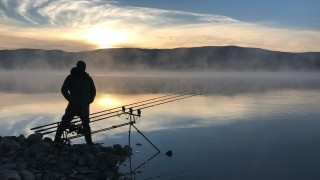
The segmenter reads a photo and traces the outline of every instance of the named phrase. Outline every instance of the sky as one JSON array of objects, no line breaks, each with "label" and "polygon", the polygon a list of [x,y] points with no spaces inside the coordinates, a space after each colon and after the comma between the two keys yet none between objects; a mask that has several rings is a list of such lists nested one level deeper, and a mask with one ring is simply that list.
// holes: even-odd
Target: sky
[{"label": "sky", "polygon": [[300,52],[320,51],[320,0],[314,0],[200,0],[182,0],[176,1],[166,0],[75,0],[0,0],[0,49],[15,49],[22,48],[45,49],[58,49],[66,51],[83,51],[107,48],[120,48],[124,47],[137,48],[162,49],[184,47],[215,46],[222,46],[233,45],[245,47],[253,47],[279,51]]}]

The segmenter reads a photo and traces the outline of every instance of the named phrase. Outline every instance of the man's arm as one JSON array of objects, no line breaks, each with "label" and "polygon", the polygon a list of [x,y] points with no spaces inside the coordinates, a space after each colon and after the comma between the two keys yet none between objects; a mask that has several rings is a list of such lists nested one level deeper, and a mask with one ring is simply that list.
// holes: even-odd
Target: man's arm
[{"label": "man's arm", "polygon": [[90,102],[91,104],[94,100],[96,95],[96,89],[93,81],[91,77],[90,78],[90,96],[91,100],[90,98]]},{"label": "man's arm", "polygon": [[69,92],[70,86],[70,80],[69,75],[65,80],[62,86],[61,91],[62,95],[64,96],[66,100],[70,101],[70,96]]}]

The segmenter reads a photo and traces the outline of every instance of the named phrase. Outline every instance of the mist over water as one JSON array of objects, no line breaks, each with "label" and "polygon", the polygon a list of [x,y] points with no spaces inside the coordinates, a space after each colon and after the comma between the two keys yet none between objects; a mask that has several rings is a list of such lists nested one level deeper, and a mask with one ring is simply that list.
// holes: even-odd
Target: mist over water
[{"label": "mist over water", "polygon": [[[123,72],[108,72],[102,73],[88,70],[88,72],[93,78],[98,92],[117,94],[132,94],[155,93],[167,93],[187,91],[194,92],[201,92],[229,94],[234,94],[248,92],[253,92],[266,91],[271,89],[302,88],[309,88],[311,89],[320,87],[320,77],[318,72],[261,72],[257,71],[253,72],[185,72],[155,71]],[[61,71],[17,71],[0,71],[0,91],[26,93],[36,93],[59,92],[64,80],[69,73],[69,70]]]}]

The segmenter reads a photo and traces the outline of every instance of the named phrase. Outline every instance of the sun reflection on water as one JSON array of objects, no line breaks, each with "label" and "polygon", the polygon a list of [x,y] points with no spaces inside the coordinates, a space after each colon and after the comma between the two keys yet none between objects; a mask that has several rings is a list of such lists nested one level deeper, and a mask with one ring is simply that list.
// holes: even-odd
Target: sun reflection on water
[{"label": "sun reflection on water", "polygon": [[97,101],[98,105],[105,107],[112,107],[119,106],[121,105],[121,101],[118,99],[110,96],[104,95],[101,97],[99,97]]}]

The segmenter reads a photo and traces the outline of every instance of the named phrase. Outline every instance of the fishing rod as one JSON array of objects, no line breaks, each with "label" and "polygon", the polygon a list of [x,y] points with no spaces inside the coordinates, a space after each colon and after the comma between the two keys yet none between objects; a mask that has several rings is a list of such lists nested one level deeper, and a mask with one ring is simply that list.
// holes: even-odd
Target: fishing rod
[{"label": "fishing rod", "polygon": [[[142,103],[145,102],[146,102],[162,98],[175,95],[180,93],[169,93],[171,94],[161,96],[159,97],[149,99],[145,100],[130,104],[125,105],[125,106],[129,106]],[[93,115],[105,112],[112,110],[118,109],[123,107],[124,106],[120,106],[115,108],[114,108],[106,110],[105,110],[98,112],[90,114],[91,115]]]},{"label": "fishing rod", "polygon": [[[131,108],[135,108],[137,107],[146,105],[151,104],[158,102],[164,101],[169,99],[173,99],[178,97],[188,95],[186,94],[177,94],[179,95],[175,95],[172,97],[166,98],[162,98],[162,99],[146,103],[142,104],[140,104],[140,103],[148,101],[151,101],[149,100],[143,101],[139,103],[132,103],[134,104],[138,104],[140,105],[132,106],[128,105],[119,107],[117,109],[121,108],[122,109],[124,107]],[[96,118],[111,114],[119,112],[120,111],[113,111],[111,112],[110,112],[103,114],[91,117],[90,119]],[[92,121],[90,122],[94,122],[96,121]],[[79,122],[82,120],[78,121]],[[130,107],[127,107],[128,106]]]},{"label": "fishing rod", "polygon": [[201,95],[204,93],[195,93],[197,94],[192,94],[188,96],[176,99],[163,102],[157,103],[158,104],[153,104],[148,106],[139,108],[140,110],[152,107],[159,105],[165,104],[171,102],[181,100],[187,98],[189,98],[195,96]]},{"label": "fishing rod", "polygon": [[[158,103],[143,107],[139,107],[139,109],[134,110],[133,108],[129,108],[129,109],[127,112],[126,109],[121,109],[124,111],[120,114],[127,114],[132,115],[133,110],[134,111],[137,111],[137,115],[133,114],[133,115],[141,117],[141,110],[144,109],[145,109],[159,105],[165,104],[168,103],[175,101],[176,101],[188,98],[195,96],[201,95],[204,93],[197,93],[195,94],[191,94],[191,95],[178,98],[171,100],[166,101],[164,102]],[[120,127],[128,125],[129,125],[133,122],[129,122],[118,125],[116,125],[109,127],[105,128],[94,131],[91,132],[91,134],[99,133],[105,131],[106,131]],[[113,115],[111,116],[110,116],[98,119],[94,121],[94,122],[110,118],[115,117],[120,115]],[[80,134],[77,135],[69,137],[69,139],[73,139],[83,136]],[[53,132],[55,132],[54,130]]]},{"label": "fishing rod", "polygon": [[[123,114],[124,114],[123,108],[128,109],[141,109],[141,107],[143,107],[147,105],[150,105],[161,102],[165,102],[169,100],[171,101],[175,101],[179,99],[179,98],[184,96],[188,96],[192,93],[187,93],[189,94],[184,94],[176,95],[172,97],[158,100],[142,104],[141,104],[134,106],[128,106],[130,107],[125,106],[121,106],[122,113],[119,114],[119,111],[111,112],[113,113],[107,113],[102,115],[91,117],[94,118],[101,117],[107,115],[117,113],[117,116],[119,116]],[[102,118],[98,119],[96,119],[91,121],[91,122],[95,122],[101,120]],[[112,117],[114,117],[113,115]],[[106,118],[108,118],[107,116]]]},{"label": "fishing rod", "polygon": [[[175,95],[174,93],[170,93],[170,94],[154,98],[148,99],[149,100],[140,101],[135,103],[124,105],[127,106],[128,106],[141,103],[154,100],[157,99],[158,99],[170,96]],[[115,110],[123,107],[124,106],[120,106],[115,108],[105,110],[90,114],[91,115],[93,115],[109,111]],[[52,125],[56,125],[56,121],[55,123],[52,123],[44,125],[31,128],[30,130],[33,130],[41,128]],[[79,119],[79,117],[75,117],[74,119]]]},{"label": "fishing rod", "polygon": [[[195,96],[201,95],[204,93],[184,93],[182,94],[172,94],[146,100],[134,103],[124,106],[122,106],[103,111],[98,112],[92,114],[97,114],[103,112],[108,112],[101,115],[94,116],[89,119],[93,119],[90,123],[104,120],[110,118],[115,117],[119,117],[124,114],[127,114],[131,120],[132,116],[141,116],[141,110],[160,105],[180,100]],[[64,130],[64,134],[63,134],[65,142],[69,142],[71,138],[74,139],[83,136],[83,130],[81,120],[77,120],[79,121],[71,122]],[[44,135],[56,132],[57,127],[59,126],[61,122],[53,123],[32,128],[30,129],[35,131],[35,133],[40,133]],[[93,134],[98,133],[109,130],[128,125],[133,126],[140,134],[140,132],[133,124],[136,122],[130,120],[130,122],[125,123],[93,131],[90,133]],[[69,137],[66,136],[71,133],[76,133],[77,135]],[[141,133],[141,134],[146,140],[147,138]],[[137,114],[134,114],[133,111],[137,111]],[[151,143],[152,145],[151,141],[147,140]]]},{"label": "fishing rod", "polygon": [[[187,95],[187,93],[183,93],[185,94],[178,94],[172,95],[174,94],[169,95],[172,97],[167,97],[168,95],[163,96],[142,101],[135,103],[130,104],[125,106],[122,106],[115,108],[110,109],[113,110],[108,113],[103,114],[91,117],[89,118],[91,119],[90,123],[95,122],[94,118],[105,116],[111,114],[115,114],[111,117],[119,116],[119,114],[118,114],[121,109],[120,108],[129,106],[129,107],[129,108],[133,108],[144,105],[151,104],[157,102],[165,101],[165,100],[177,98],[178,97]],[[48,130],[57,128],[57,123],[53,123],[45,125],[36,127],[31,129],[32,130],[39,129],[34,132],[39,133],[40,133]],[[81,120],[78,120],[73,122],[74,124],[81,123]],[[152,101],[153,102],[150,102],[142,104],[140,103],[146,102],[148,101]],[[130,106],[130,105],[134,104],[140,104],[135,106]],[[155,99],[159,99],[161,100],[156,100],[156,102]],[[101,117],[100,119],[97,120],[101,120]],[[95,114],[97,114],[96,112]],[[46,134],[48,134],[47,132]],[[45,127],[47,128],[44,128]]]},{"label": "fishing rod", "polygon": [[[192,93],[185,93],[183,94],[172,94],[159,97],[146,100],[119,107],[110,109],[105,111],[101,111],[100,113],[110,111],[110,112],[95,116],[91,117],[90,118],[90,123],[91,123],[103,120],[109,118],[119,116],[123,114],[124,113],[120,113],[119,115],[120,108],[122,109],[123,107],[130,108],[137,108],[142,107],[148,105],[151,107],[152,105],[153,107],[155,103],[162,104],[162,102],[164,102],[170,100],[170,102],[177,100],[178,100],[178,98],[185,96],[192,95]],[[42,133],[43,135],[53,133],[51,132],[55,132],[55,130],[53,131],[49,131],[47,130],[55,129],[58,127],[57,123],[52,123],[46,125],[35,127],[36,128],[31,128],[31,130],[35,130],[35,133]],[[73,124],[76,125],[81,123],[81,120],[76,120],[78,121],[74,121]],[[111,115],[107,117],[103,117],[107,115]],[[135,105],[136,106],[131,106],[131,105]],[[49,132],[44,132],[44,131],[48,131]],[[94,113],[92,114],[96,114],[98,113]],[[98,118],[100,119],[95,119]]]}]

